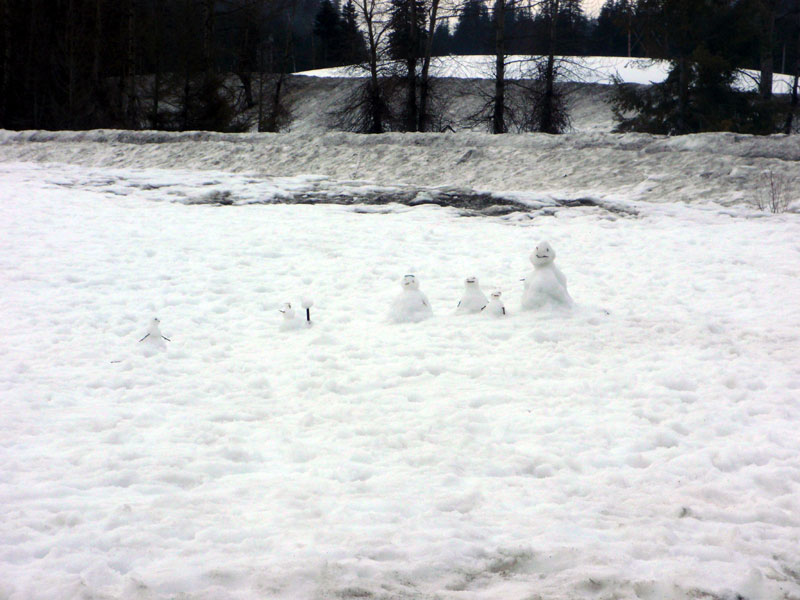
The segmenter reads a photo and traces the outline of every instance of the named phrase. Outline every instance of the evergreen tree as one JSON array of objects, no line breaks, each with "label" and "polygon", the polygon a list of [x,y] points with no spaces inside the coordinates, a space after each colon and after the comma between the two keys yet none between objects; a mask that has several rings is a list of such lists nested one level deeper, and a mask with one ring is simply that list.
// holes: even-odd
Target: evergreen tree
[{"label": "evergreen tree", "polygon": [[433,42],[433,55],[438,56],[444,56],[453,53],[452,46],[452,37],[448,22],[444,21],[436,27]]},{"label": "evergreen tree", "polygon": [[755,95],[736,91],[733,87],[739,55],[739,32],[742,21],[735,4],[727,0],[640,0],[638,7],[647,12],[650,20],[650,42],[673,63],[666,81],[644,89],[624,84],[617,85],[613,108],[621,130],[635,130],[655,133],[682,134],[702,131],[729,130],[753,133],[770,133],[776,127],[771,107],[759,101]]},{"label": "evergreen tree", "polygon": [[493,52],[492,22],[486,4],[481,0],[466,0],[460,12],[453,35],[452,44],[453,54],[488,54]]},{"label": "evergreen tree", "polygon": [[425,0],[390,0],[390,29],[388,41],[390,58],[400,61],[418,60],[423,54],[423,42],[425,38]]},{"label": "evergreen tree", "polygon": [[626,20],[623,3],[618,0],[606,0],[601,9],[591,36],[591,46],[594,53],[598,55],[613,56],[626,56],[628,48],[626,30],[622,25]]},{"label": "evergreen tree", "polygon": [[313,29],[313,34],[320,40],[317,52],[318,63],[322,68],[341,64],[342,56],[345,52],[344,29],[344,22],[337,6],[330,0],[322,0],[319,10],[315,18]]},{"label": "evergreen tree", "polygon": [[366,43],[363,35],[358,26],[356,15],[356,10],[353,0],[347,0],[342,10],[342,24],[343,36],[342,40],[344,48],[342,58],[343,64],[354,64],[362,62],[366,59],[367,54]]}]

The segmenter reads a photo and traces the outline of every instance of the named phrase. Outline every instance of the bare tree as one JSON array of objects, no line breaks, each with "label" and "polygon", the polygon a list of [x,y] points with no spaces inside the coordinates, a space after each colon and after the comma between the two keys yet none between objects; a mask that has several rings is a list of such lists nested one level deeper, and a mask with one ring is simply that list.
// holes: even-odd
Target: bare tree
[{"label": "bare tree", "polygon": [[137,107],[138,101],[136,85],[136,18],[137,4],[136,0],[128,0],[126,15],[126,50],[125,69],[126,109],[125,114],[127,127],[133,129],[138,129],[138,124]]},{"label": "bare tree", "polygon": [[439,0],[432,0],[429,9],[427,34],[420,80],[420,93],[419,108],[417,128],[418,131],[426,131],[430,128],[431,116],[429,113],[430,91],[431,82],[430,73],[430,67],[434,36],[437,23],[437,16],[439,5]]},{"label": "bare tree", "polygon": [[505,41],[505,22],[506,0],[495,0],[494,9],[495,35],[495,71],[494,102],[492,118],[492,133],[497,134],[505,133],[508,131],[505,120],[505,62],[506,58]]},{"label": "bare tree", "polygon": [[382,0],[354,0],[357,15],[366,34],[367,56],[366,62],[358,67],[366,70],[368,74],[366,80],[358,85],[354,91],[346,97],[340,108],[334,111],[332,115],[335,126],[354,132],[376,134],[385,132],[391,119],[390,98],[394,92],[395,86],[391,76],[391,63],[386,59],[387,47],[387,39],[390,26],[390,20],[386,5]]},{"label": "bare tree", "polygon": [[793,9],[794,13],[796,31],[795,29],[796,42],[794,73],[791,94],[790,106],[784,126],[784,133],[788,135],[793,132],[795,115],[798,109],[800,76],[800,0],[795,0]]},{"label": "bare tree", "polygon": [[753,206],[762,211],[768,211],[774,214],[782,213],[786,211],[790,204],[789,187],[789,180],[785,175],[776,173],[771,169],[767,169],[761,173],[759,180],[759,184],[752,202]]},{"label": "bare tree", "polygon": [[559,111],[558,98],[555,90],[556,66],[555,54],[557,30],[557,23],[561,7],[561,0],[542,0],[541,9],[547,20],[548,52],[544,69],[539,69],[538,78],[543,83],[544,93],[538,98],[540,106],[537,116],[533,123],[533,129],[546,133],[560,133],[563,129],[558,115]]},{"label": "bare tree", "polygon": [[774,68],[773,46],[775,37],[775,24],[779,0],[758,0],[758,9],[760,25],[759,45],[760,59],[760,69],[759,92],[765,100],[771,99],[772,95]]},{"label": "bare tree", "polygon": [[0,126],[5,125],[8,96],[10,91],[9,86],[11,71],[11,0],[0,0],[0,34],[2,34],[2,47],[3,51],[2,62],[2,77],[0,80]]}]

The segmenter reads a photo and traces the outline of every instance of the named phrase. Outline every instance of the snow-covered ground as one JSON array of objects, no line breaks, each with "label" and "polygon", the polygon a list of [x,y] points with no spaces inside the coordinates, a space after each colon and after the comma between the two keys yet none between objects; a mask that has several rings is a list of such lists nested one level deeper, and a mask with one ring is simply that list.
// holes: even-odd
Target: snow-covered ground
[{"label": "snow-covered ground", "polygon": [[[586,83],[611,84],[615,78],[627,83],[649,84],[663,81],[667,76],[670,66],[668,61],[637,58],[592,56],[586,57],[567,56],[558,58],[563,81]],[[494,69],[495,57],[483,55],[436,57],[432,59],[431,74],[435,77],[470,79],[490,79],[494,77]],[[531,66],[531,56],[511,55],[506,58],[508,79],[529,78],[534,70]],[[297,74],[315,77],[366,77],[368,72],[357,67],[338,67],[306,71]],[[740,89],[757,89],[759,75],[757,71],[742,69],[737,80]],[[772,91],[777,94],[788,94],[791,90],[793,79],[789,74],[775,74]]]},{"label": "snow-covered ground", "polygon": [[[0,157],[0,598],[12,600],[81,598],[217,600],[370,598],[523,600],[739,598],[773,600],[800,599],[800,235],[800,214],[764,215],[743,205],[763,167],[784,175],[795,194],[799,148],[794,139],[717,135],[669,139],[646,136],[384,136],[245,136],[41,132],[1,135]],[[435,194],[435,186],[461,185],[514,196],[538,209],[497,217],[463,218],[454,208],[259,204],[304,193],[343,194],[415,185]],[[570,313],[520,313],[519,302],[532,248],[542,238],[551,241],[577,307]],[[417,324],[390,324],[386,314],[404,273],[417,274],[435,317]],[[465,277],[477,275],[487,292],[500,288],[510,313],[505,320],[453,314]],[[314,299],[313,328],[280,332],[280,305],[307,295]],[[608,206],[543,210],[549,198],[599,198]],[[162,351],[139,342],[155,315],[168,341]]]}]

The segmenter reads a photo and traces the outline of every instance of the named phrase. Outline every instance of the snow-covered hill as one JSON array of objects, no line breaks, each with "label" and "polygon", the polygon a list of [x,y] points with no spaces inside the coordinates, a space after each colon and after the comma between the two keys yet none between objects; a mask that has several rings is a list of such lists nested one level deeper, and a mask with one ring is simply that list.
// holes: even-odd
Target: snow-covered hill
[{"label": "snow-covered hill", "polygon": [[[667,76],[670,66],[668,61],[637,58],[613,57],[583,57],[566,56],[558,58],[561,80],[565,82],[611,84],[615,78],[627,83],[649,84],[663,81]],[[480,55],[463,56],[433,57],[431,67],[432,76],[438,77],[468,79],[493,79],[495,57]],[[528,78],[533,70],[530,57],[519,55],[509,55],[507,59],[507,78],[512,79]],[[318,77],[365,77],[368,72],[357,67],[340,67],[301,72],[299,75]],[[756,89],[759,75],[758,71],[748,70],[741,70],[737,83],[741,89]],[[775,74],[772,91],[777,94],[789,93],[793,81],[791,76],[783,74]]]}]

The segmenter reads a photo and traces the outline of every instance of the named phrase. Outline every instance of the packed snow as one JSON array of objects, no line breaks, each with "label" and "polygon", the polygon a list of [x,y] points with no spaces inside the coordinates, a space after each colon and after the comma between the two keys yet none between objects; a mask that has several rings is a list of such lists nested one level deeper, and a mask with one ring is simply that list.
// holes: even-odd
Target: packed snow
[{"label": "packed snow", "polygon": [[[279,136],[181,136],[113,133],[39,134],[0,135],[0,507],[0,599],[17,600],[79,598],[221,600],[356,598],[566,600],[575,598],[788,600],[800,598],[800,302],[800,215],[758,213],[744,202],[754,174],[767,166],[791,178],[800,149],[793,140],[699,135],[673,140],[640,136],[565,138],[560,149],[547,135],[512,138],[397,136],[370,138]],[[430,189],[456,184],[515,195],[531,207],[499,217],[464,218],[460,210],[438,206],[282,204],[300,194],[343,196],[392,187]],[[570,311],[521,311],[524,282],[536,244],[546,238],[556,250],[575,305]],[[417,275],[435,313],[422,322],[393,324],[386,314],[405,274]],[[489,290],[501,290],[506,314],[496,319],[454,314],[468,274]],[[287,301],[301,323],[313,297],[313,327],[282,328]],[[544,200],[590,193],[604,204],[559,206]],[[167,337],[147,350],[146,333]]]}]

